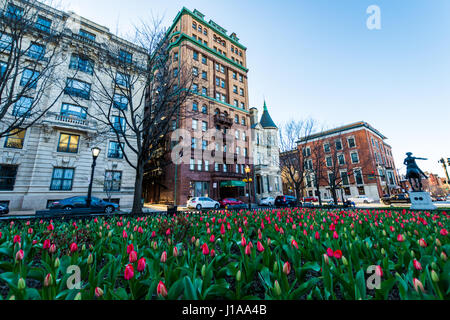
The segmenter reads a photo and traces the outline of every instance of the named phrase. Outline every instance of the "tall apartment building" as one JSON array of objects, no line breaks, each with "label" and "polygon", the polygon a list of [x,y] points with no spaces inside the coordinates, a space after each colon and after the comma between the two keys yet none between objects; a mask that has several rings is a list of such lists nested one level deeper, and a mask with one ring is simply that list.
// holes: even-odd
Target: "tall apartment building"
[{"label": "tall apartment building", "polygon": [[[385,194],[391,194],[401,192],[391,148],[385,141],[386,137],[368,123],[361,121],[311,135],[298,141],[298,152],[304,156],[306,167],[310,170],[305,170],[306,192],[305,196],[317,196],[314,184],[314,173],[318,163],[323,167],[322,176],[319,180],[319,190],[322,199],[331,199],[330,184],[333,174],[338,174],[340,179],[339,191],[337,195],[339,199],[364,195],[377,201]],[[314,148],[319,148],[318,152],[314,152]]]},{"label": "tall apartment building", "polygon": [[[146,51],[133,44],[117,37],[106,28],[73,13],[60,11],[38,2],[22,1],[3,1],[3,11],[0,19],[13,12],[23,19],[36,19],[34,31],[26,36],[24,46],[37,46],[45,60],[46,43],[34,43],[41,33],[56,32],[62,34],[62,62],[57,66],[56,75],[65,85],[63,93],[58,97],[61,89],[56,84],[47,90],[45,96],[39,102],[44,110],[51,100],[57,102],[32,126],[14,135],[0,139],[0,202],[9,206],[11,210],[24,209],[45,209],[49,202],[77,195],[86,195],[90,179],[92,159],[91,148],[95,146],[102,149],[97,161],[92,196],[104,199],[108,198],[118,203],[124,208],[132,205],[135,176],[135,170],[127,165],[113,133],[98,136],[98,123],[88,115],[95,107],[92,101],[92,87],[101,83],[114,92],[114,83],[107,76],[103,78],[99,69],[96,77],[92,76],[97,65],[99,53],[110,48],[111,44],[120,47],[123,56],[116,59],[126,58],[127,62],[146,61]],[[8,58],[8,52],[3,50],[0,59],[3,64]],[[114,121],[122,122],[119,116],[112,115]],[[2,41],[9,38],[6,31],[1,37]],[[80,50],[86,53],[85,57],[77,54]],[[28,96],[23,98],[32,101],[34,97]],[[22,16],[25,9],[30,16]],[[27,104],[20,104],[21,109]]]},{"label": "tall apartment building", "polygon": [[[206,196],[216,199],[231,197],[246,199],[245,182],[241,181],[246,177],[244,170],[246,165],[252,166],[251,157],[250,125],[246,52],[246,47],[240,43],[236,33],[228,34],[225,29],[212,20],[207,21],[204,15],[197,10],[191,11],[184,7],[177,15],[168,31],[171,44],[171,54],[175,71],[178,65],[188,65],[194,76],[192,96],[182,105],[178,119],[174,120],[174,127],[188,130],[192,135],[191,141],[192,155],[196,149],[206,150],[208,145],[216,143],[206,137],[206,132],[212,128],[234,137],[231,145],[224,140],[223,151],[234,153],[234,163],[211,163],[207,160],[191,158],[189,164],[175,164],[170,161],[164,168],[159,171],[159,176],[146,180],[144,190],[146,202],[174,203],[178,205],[185,205],[189,197]],[[245,162],[237,163],[238,157],[243,157]]]},{"label": "tall apartment building", "polygon": [[263,112],[260,119],[258,117],[258,108],[250,108],[252,136],[252,146],[254,162],[255,192],[257,200],[267,197],[276,197],[282,193],[282,186],[280,166],[280,156],[278,142],[278,128],[272,119],[269,112],[264,100]]}]

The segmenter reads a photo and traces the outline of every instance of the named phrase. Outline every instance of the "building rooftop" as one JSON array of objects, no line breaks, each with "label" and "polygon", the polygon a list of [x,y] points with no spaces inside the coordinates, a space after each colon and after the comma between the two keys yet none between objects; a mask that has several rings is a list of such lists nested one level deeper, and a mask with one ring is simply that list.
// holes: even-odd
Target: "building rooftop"
[{"label": "building rooftop", "polygon": [[296,142],[299,143],[304,142],[304,141],[313,139],[323,137],[334,134],[353,129],[360,128],[366,128],[371,131],[377,135],[382,139],[387,139],[387,137],[383,135],[376,129],[366,122],[364,121],[361,121],[357,122],[342,126],[310,135],[310,136],[302,138]]},{"label": "building rooftop", "polygon": [[260,120],[260,123],[263,128],[274,128],[276,129],[277,127],[271,117],[268,111],[265,100],[264,99],[263,113]]}]

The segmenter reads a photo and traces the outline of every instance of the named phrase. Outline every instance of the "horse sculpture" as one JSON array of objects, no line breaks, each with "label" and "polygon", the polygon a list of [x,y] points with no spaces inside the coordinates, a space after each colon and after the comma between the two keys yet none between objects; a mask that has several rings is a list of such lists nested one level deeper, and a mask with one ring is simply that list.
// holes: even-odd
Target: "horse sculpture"
[{"label": "horse sculpture", "polygon": [[426,180],[428,178],[424,173],[418,166],[415,161],[416,160],[428,160],[425,158],[413,157],[411,152],[408,152],[407,154],[406,152],[407,158],[405,158],[404,163],[407,167],[406,172],[406,177],[409,181],[410,184],[413,191],[419,191],[417,192],[423,191],[422,188],[422,184],[421,179],[422,175]]}]

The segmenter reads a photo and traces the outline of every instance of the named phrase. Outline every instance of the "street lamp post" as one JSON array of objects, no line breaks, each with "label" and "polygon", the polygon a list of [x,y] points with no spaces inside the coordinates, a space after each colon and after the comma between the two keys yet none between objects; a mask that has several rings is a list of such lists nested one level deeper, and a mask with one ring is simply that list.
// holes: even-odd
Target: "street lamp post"
[{"label": "street lamp post", "polygon": [[94,174],[94,169],[96,165],[96,160],[101,151],[101,149],[97,147],[93,147],[91,150],[93,158],[93,162],[91,168],[91,176],[89,185],[88,190],[87,198],[86,203],[87,203],[87,207],[90,207],[91,205],[92,193],[92,189]]},{"label": "street lamp post", "polygon": [[247,164],[245,168],[246,178],[246,182],[248,182],[248,209],[251,210],[251,186],[252,178],[250,178],[250,172],[251,170],[249,166]]},{"label": "street lamp post", "polygon": [[[447,170],[447,166],[445,161],[444,158],[442,158],[437,162],[440,162],[442,165],[444,169],[446,176],[447,180],[447,184],[450,184],[450,180],[449,175]],[[447,158],[448,165],[450,168],[450,158]]]}]

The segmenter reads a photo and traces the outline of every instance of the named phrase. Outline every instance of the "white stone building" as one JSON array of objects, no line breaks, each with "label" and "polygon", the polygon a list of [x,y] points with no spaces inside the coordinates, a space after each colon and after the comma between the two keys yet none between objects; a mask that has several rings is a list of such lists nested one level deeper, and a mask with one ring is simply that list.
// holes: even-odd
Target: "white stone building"
[{"label": "white stone building", "polygon": [[282,186],[279,156],[278,135],[278,129],[269,114],[265,101],[264,100],[263,113],[260,119],[258,119],[258,108],[251,108],[250,112],[252,135],[252,149],[254,165],[254,190],[257,201],[266,197],[275,197],[282,194]]},{"label": "white stone building", "polygon": [[[63,34],[63,63],[59,64],[57,74],[65,85],[63,93],[58,97],[62,89],[55,85],[39,103],[44,106],[52,101],[57,101],[38,122],[24,131],[12,136],[0,138],[0,204],[7,204],[11,210],[38,210],[45,209],[49,202],[73,196],[87,194],[93,158],[90,149],[95,146],[102,148],[95,169],[92,196],[118,202],[122,208],[131,207],[134,192],[135,170],[127,164],[113,134],[99,134],[99,124],[88,115],[99,107],[93,103],[91,88],[101,83],[113,91],[116,83],[106,76],[93,76],[93,71],[97,66],[95,59],[101,50],[108,50],[112,45],[121,48],[119,59],[125,59],[130,63],[146,61],[146,52],[141,48],[114,35],[106,28],[73,13],[60,11],[39,3],[34,9],[39,12],[39,23],[45,27],[41,32],[50,32],[53,27],[65,29],[55,31]],[[10,5],[15,5],[14,10],[20,11],[27,4],[22,1],[3,1],[2,5],[8,11]],[[89,55],[85,57],[73,55],[81,50]],[[7,54],[2,53],[0,57],[1,62],[6,60]],[[121,117],[113,120],[121,123]],[[130,151],[131,161],[135,155]],[[30,34],[30,43],[34,40]],[[138,100],[140,94],[135,94]]]}]

